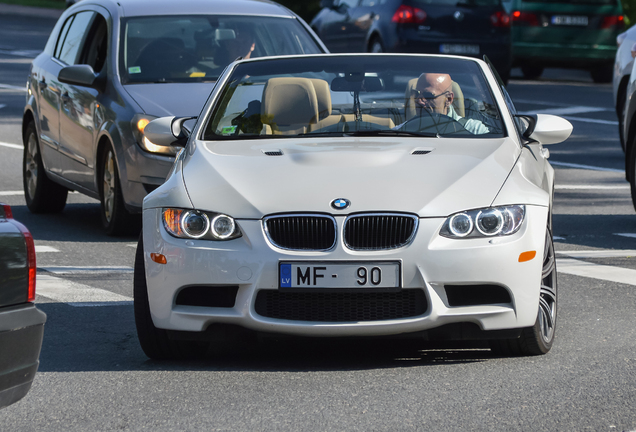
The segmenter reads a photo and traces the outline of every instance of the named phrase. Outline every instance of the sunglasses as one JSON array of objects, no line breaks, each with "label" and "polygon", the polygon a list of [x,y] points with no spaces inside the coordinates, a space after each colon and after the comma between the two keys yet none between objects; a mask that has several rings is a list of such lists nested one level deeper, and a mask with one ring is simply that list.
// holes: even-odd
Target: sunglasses
[{"label": "sunglasses", "polygon": [[448,90],[438,95],[435,95],[429,92],[417,90],[418,89],[413,89],[412,92],[412,96],[416,99],[423,99],[429,102],[431,102],[438,98],[442,96],[447,95],[451,92]]}]

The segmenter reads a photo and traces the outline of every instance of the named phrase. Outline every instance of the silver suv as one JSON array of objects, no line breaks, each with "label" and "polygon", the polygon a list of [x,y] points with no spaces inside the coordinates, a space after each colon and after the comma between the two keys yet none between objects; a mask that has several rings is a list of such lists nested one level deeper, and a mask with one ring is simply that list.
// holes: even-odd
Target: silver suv
[{"label": "silver suv", "polygon": [[197,117],[219,75],[234,59],[278,55],[323,53],[326,48],[305,22],[287,9],[273,2],[249,0],[190,1],[154,0],[151,8],[146,0],[84,0],[67,9],[54,27],[44,51],[33,62],[27,84],[28,90],[23,122],[24,157],[23,162],[24,191],[28,208],[35,213],[59,212],[63,210],[70,189],[100,200],[102,222],[107,234],[112,235],[132,232],[139,227],[139,214],[144,196],[164,182],[177,150],[154,145],[144,134],[144,126],[155,118],[168,115]]}]

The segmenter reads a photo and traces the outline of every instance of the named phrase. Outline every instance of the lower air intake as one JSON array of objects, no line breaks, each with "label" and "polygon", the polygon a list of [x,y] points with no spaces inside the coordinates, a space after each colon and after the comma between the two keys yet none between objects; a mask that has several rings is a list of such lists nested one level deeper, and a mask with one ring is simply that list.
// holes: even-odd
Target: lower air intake
[{"label": "lower air intake", "polygon": [[418,316],[425,313],[428,306],[424,291],[420,289],[407,289],[398,292],[390,293],[368,292],[361,293],[349,292],[282,292],[275,290],[262,290],[258,292],[255,307],[256,313],[265,317],[289,320],[317,322],[353,322],[391,320]]}]

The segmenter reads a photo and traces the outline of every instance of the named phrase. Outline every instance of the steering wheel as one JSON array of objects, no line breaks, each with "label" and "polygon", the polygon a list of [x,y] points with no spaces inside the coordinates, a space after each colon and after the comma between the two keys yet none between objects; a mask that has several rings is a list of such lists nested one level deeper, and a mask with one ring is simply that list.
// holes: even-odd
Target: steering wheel
[{"label": "steering wheel", "polygon": [[399,130],[407,132],[427,132],[442,135],[461,133],[467,133],[473,135],[460,122],[447,115],[434,112],[429,112],[425,110],[421,110],[421,115],[412,118],[403,124],[399,129]]}]

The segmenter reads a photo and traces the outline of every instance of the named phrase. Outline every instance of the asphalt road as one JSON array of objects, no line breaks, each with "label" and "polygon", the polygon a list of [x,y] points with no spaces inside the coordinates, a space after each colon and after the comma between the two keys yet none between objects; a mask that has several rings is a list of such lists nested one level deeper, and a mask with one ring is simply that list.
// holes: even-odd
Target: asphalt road
[{"label": "asphalt road", "polygon": [[600,431],[636,431],[636,216],[624,174],[610,85],[594,85],[586,72],[551,69],[539,81],[523,81],[516,70],[508,88],[519,111],[561,114],[571,121],[575,130],[568,142],[548,147],[557,173],[553,230],[559,259],[559,318],[555,345],[548,355],[530,358],[497,358],[479,344],[433,344],[417,341],[261,339],[249,345],[218,345],[203,362],[156,362],[146,359],[137,342],[132,310],[132,268],[136,238],[109,238],[100,231],[98,202],[73,193],[64,212],[58,215],[30,215],[21,194],[21,116],[25,98],[24,85],[31,57],[43,48],[54,19],[7,14],[0,4],[0,200],[12,205],[15,217],[27,225],[33,233],[38,251],[38,306],[48,314],[40,368],[31,391],[21,402],[0,411],[0,431],[218,430],[333,431],[351,430]]}]

